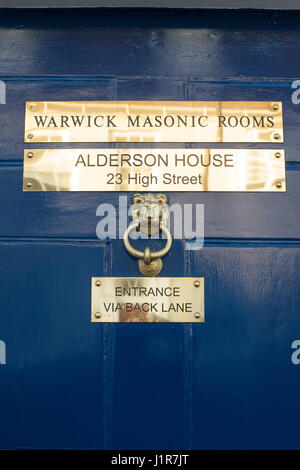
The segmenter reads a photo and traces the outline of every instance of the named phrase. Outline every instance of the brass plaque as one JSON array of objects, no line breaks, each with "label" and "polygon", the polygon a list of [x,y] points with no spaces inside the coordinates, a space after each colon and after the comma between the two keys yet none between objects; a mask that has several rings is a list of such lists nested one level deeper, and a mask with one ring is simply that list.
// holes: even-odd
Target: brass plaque
[{"label": "brass plaque", "polygon": [[178,191],[285,191],[285,157],[284,150],[256,149],[136,149],[39,149],[25,150],[24,157],[24,176],[23,187],[24,191],[126,191],[139,192],[144,191],[161,192]]},{"label": "brass plaque", "polygon": [[204,322],[204,278],[200,277],[199,278],[175,277],[171,278],[163,277],[134,277],[130,278],[102,277],[93,277],[92,280],[91,322],[166,322],[195,322],[199,323]]},{"label": "brass plaque", "polygon": [[232,101],[74,101],[72,102],[26,102],[25,131],[25,142],[283,142],[282,102]]}]

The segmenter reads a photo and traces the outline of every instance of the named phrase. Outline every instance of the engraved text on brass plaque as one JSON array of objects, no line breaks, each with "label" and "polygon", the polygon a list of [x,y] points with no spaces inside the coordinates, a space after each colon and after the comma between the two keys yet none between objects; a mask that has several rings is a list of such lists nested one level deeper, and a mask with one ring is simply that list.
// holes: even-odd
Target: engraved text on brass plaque
[{"label": "engraved text on brass plaque", "polygon": [[92,280],[91,322],[204,322],[204,277],[194,278],[139,277],[127,278],[93,277]]}]

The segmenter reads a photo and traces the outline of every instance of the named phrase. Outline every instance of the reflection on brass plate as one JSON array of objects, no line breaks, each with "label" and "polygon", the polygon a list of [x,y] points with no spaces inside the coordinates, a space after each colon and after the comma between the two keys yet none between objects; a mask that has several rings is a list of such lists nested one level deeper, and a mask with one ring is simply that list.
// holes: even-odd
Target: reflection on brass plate
[{"label": "reflection on brass plate", "polygon": [[109,277],[93,277],[92,280],[91,322],[123,322],[127,323],[132,322],[195,322],[199,323],[204,322],[204,278],[179,278],[155,277],[150,278],[144,277],[121,278]]},{"label": "reflection on brass plate", "polygon": [[25,142],[283,142],[282,102],[234,101],[73,101],[75,102],[26,102],[25,131]]},{"label": "reflection on brass plate", "polygon": [[285,191],[285,157],[284,150],[257,149],[136,149],[37,149],[25,150],[24,157],[24,176],[23,187],[24,191],[130,191],[134,192],[149,191],[155,192],[188,191]]}]

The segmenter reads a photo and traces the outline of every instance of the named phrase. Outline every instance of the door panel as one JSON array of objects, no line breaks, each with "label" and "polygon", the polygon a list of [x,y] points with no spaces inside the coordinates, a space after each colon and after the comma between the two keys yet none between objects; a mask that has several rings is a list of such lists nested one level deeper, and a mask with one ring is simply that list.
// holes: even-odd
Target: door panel
[{"label": "door panel", "polygon": [[197,448],[298,448],[299,442],[294,423],[299,422],[300,414],[297,396],[299,392],[299,372],[290,359],[292,338],[300,338],[299,305],[300,298],[299,283],[300,252],[298,247],[270,246],[262,248],[238,248],[229,244],[225,248],[209,247],[194,255],[191,264],[191,271],[205,276],[206,300],[206,312],[211,312],[202,328],[198,325],[192,325],[193,351],[190,359],[193,365],[193,445]]},{"label": "door panel", "polygon": [[[300,107],[291,102],[292,80],[299,78],[300,17],[299,13],[217,12],[123,12],[83,11],[41,13],[37,11],[2,12],[0,19],[0,79],[6,81],[7,105],[0,105],[0,337],[7,344],[7,363],[0,366],[2,427],[0,437],[0,448],[114,448],[172,449],[251,448],[298,448],[299,396],[299,370],[291,361],[291,343],[300,337],[299,324],[299,125]],[[22,193],[22,165],[24,148],[47,148],[47,144],[24,144],[24,114],[26,101],[117,100],[206,100],[283,101],[285,143],[281,144],[229,144],[226,148],[284,148],[286,152],[287,193],[168,193],[170,203],[205,204],[205,247],[198,251],[188,251],[184,240],[175,240],[170,253],[164,258],[162,276],[205,276],[205,324],[90,324],[90,277],[95,276],[139,276],[137,262],[125,251],[122,240],[99,241],[96,236],[96,208],[101,203],[112,203],[118,212],[119,193]],[[203,148],[211,144],[165,143],[158,147]],[[92,147],[96,145],[62,143],[50,147]],[[150,143],[137,143],[136,147],[155,147]],[[99,147],[113,147],[117,145],[99,143]],[[157,250],[161,241],[154,241],[153,245]]]},{"label": "door panel", "polygon": [[1,367],[1,392],[0,411],[2,424],[0,437],[1,448],[102,448],[104,441],[103,426],[104,402],[103,398],[106,345],[104,343],[101,329],[95,329],[88,319],[90,310],[85,306],[90,294],[90,277],[102,270],[105,262],[105,247],[95,243],[87,244],[69,241],[64,244],[54,239],[50,242],[40,240],[19,242],[13,239],[8,242],[0,241],[0,257],[1,261],[0,282],[1,289],[0,304],[0,323],[1,339],[5,339],[7,347],[7,364]]}]

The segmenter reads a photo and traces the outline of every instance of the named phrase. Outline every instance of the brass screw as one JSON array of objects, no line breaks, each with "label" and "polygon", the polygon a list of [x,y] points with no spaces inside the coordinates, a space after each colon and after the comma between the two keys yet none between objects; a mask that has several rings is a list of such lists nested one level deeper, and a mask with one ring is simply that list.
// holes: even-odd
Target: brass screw
[{"label": "brass screw", "polygon": [[33,153],[31,152],[30,151],[27,155],[28,158],[32,158],[33,157]]},{"label": "brass screw", "polygon": [[281,156],[280,152],[276,152],[275,154],[275,158],[280,158]]},{"label": "brass screw", "polygon": [[201,318],[201,314],[198,312],[197,311],[194,315],[195,319],[200,319]]},{"label": "brass screw", "polygon": [[33,138],[33,134],[32,133],[28,133],[27,136],[30,140],[31,139]]},{"label": "brass screw", "polygon": [[198,280],[194,281],[194,287],[196,287],[196,288],[200,287],[200,282],[201,281]]},{"label": "brass screw", "polygon": [[273,110],[275,110],[275,111],[279,109],[278,105],[276,104],[273,105]]},{"label": "brass screw", "polygon": [[279,190],[282,186],[282,183],[278,181],[276,184],[276,186]]},{"label": "brass screw", "polygon": [[277,133],[275,134],[274,135],[274,139],[276,140],[280,139],[280,135]]},{"label": "brass screw", "polygon": [[99,312],[96,312],[95,314],[95,318],[100,319],[102,316],[103,315]]},{"label": "brass screw", "polygon": [[29,188],[32,187],[32,183],[31,182],[27,182],[26,186]]},{"label": "brass screw", "polygon": [[101,286],[101,281],[99,280],[98,279],[95,283],[96,286],[99,287]]}]

